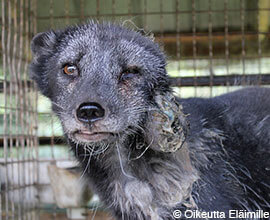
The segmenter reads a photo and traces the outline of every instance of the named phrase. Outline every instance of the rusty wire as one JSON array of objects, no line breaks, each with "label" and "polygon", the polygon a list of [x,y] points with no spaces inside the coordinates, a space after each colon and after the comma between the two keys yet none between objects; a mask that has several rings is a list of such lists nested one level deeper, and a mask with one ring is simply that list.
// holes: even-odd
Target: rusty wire
[{"label": "rusty wire", "polygon": [[0,196],[1,210],[0,219],[35,219],[31,211],[37,204],[33,202],[26,201],[25,198],[30,198],[35,196],[33,189],[36,183],[37,170],[33,164],[37,162],[32,153],[37,150],[38,137],[37,136],[37,121],[32,119],[37,116],[37,112],[35,104],[37,92],[32,82],[30,84],[27,76],[28,64],[30,60],[30,49],[29,51],[30,40],[33,34],[34,19],[29,19],[33,11],[32,5],[35,5],[34,0],[13,0],[11,1],[2,1],[1,35],[2,55],[2,68],[4,77],[2,95],[3,93],[4,101],[1,107],[3,115],[3,131],[0,135],[1,143],[0,149],[3,149],[3,157],[0,157],[0,165],[2,168],[1,173],[5,180],[1,179],[1,187]]},{"label": "rusty wire", "polygon": [[[234,85],[236,81],[246,84],[257,81],[259,85],[270,85],[270,73],[261,74],[264,66],[262,59],[270,59],[270,54],[266,50],[270,48],[267,42],[270,36],[269,30],[259,30],[260,20],[260,12],[270,13],[270,8],[259,8],[259,2],[257,7],[248,8],[246,0],[237,0],[239,7],[232,8],[228,0],[220,1],[224,9],[215,8],[212,0],[205,1],[208,7],[199,8],[199,1],[194,0],[190,1],[175,0],[173,9],[169,10],[167,6],[168,2],[163,0],[156,1],[150,0],[141,0],[135,11],[135,1],[129,0],[127,4],[127,10],[122,12],[117,11],[120,0],[110,0],[111,8],[106,11],[103,0],[76,0],[78,10],[72,14],[72,5],[70,0],[64,0],[63,9],[60,14],[56,0],[46,1],[48,5],[48,13],[36,14],[42,8],[42,0],[3,0],[1,4],[1,44],[3,76],[0,80],[0,91],[5,99],[1,102],[0,110],[3,114],[3,130],[0,134],[0,149],[4,152],[0,156],[0,166],[6,170],[0,185],[0,220],[11,219],[38,219],[40,215],[38,207],[42,206],[38,200],[33,200],[29,203],[23,202],[25,198],[32,198],[36,196],[35,187],[44,185],[40,179],[40,170],[41,164],[60,161],[70,160],[72,156],[58,158],[55,154],[59,138],[54,132],[54,120],[50,120],[47,127],[53,131],[50,137],[38,137],[39,116],[46,114],[48,118],[53,118],[52,112],[38,114],[38,95],[36,85],[29,81],[27,73],[29,63],[31,59],[30,40],[38,30],[43,31],[50,28],[57,28],[62,21],[66,25],[84,21],[89,18],[98,20],[107,19],[123,21],[123,18],[130,19],[139,30],[144,29],[146,33],[153,32],[155,40],[161,44],[167,54],[170,62],[177,62],[175,70],[179,75],[171,80],[173,86],[181,86],[180,95],[185,92],[187,88],[192,88],[192,95],[201,96],[204,87],[209,92],[209,96],[215,95],[215,88],[224,86],[228,92]],[[50,158],[44,159],[39,156],[40,148],[43,143],[50,145]],[[222,61],[225,68],[224,74],[218,76],[215,72],[215,63],[218,59]],[[252,74],[248,74],[247,64],[254,60],[258,61],[258,70]],[[230,23],[230,14],[239,14],[240,27],[236,28]],[[224,16],[222,29],[215,29],[215,18],[217,14]],[[247,24],[248,18],[247,12],[253,14],[256,19],[257,26],[252,28]],[[237,59],[241,66],[241,72],[235,72],[230,66]],[[174,29],[167,32],[167,20],[169,16],[173,17]],[[200,74],[200,65],[203,61],[208,64],[207,74]],[[185,75],[187,70],[180,63],[190,64],[192,75]],[[202,29],[200,19],[205,14],[207,27]],[[157,29],[152,31],[153,16],[158,22]],[[88,13],[89,6],[92,1],[95,12]],[[189,18],[189,29],[185,28],[184,18]],[[152,4],[158,4],[157,10],[151,10]],[[185,2],[189,6],[182,9]],[[237,50],[233,47],[241,45]],[[254,42],[254,48],[249,47]],[[15,199],[17,195],[20,202]]]}]

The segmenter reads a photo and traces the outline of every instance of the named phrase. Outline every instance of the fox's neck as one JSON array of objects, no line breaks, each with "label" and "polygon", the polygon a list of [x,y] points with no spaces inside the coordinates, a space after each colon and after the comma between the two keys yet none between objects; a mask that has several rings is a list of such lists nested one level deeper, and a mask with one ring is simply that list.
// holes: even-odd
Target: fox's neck
[{"label": "fox's neck", "polygon": [[169,210],[161,210],[161,207],[168,207],[173,208],[180,205],[184,201],[190,201],[192,183],[197,180],[197,174],[190,163],[188,150],[186,146],[174,153],[157,152],[148,148],[147,144],[142,145],[140,136],[132,136],[136,139],[133,143],[131,136],[129,140],[116,142],[110,145],[104,154],[93,156],[87,155],[87,158],[80,157],[78,158],[82,166],[85,177],[92,179],[96,191],[103,200],[108,205],[112,204],[123,213],[133,210],[136,215],[147,216],[151,219],[160,219],[151,217],[155,216],[161,216],[160,212],[165,212]]}]

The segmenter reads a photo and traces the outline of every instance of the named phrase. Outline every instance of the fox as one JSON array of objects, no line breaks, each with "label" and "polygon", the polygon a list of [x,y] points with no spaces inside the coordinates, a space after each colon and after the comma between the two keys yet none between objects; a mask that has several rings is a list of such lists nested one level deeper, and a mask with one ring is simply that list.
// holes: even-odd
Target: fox
[{"label": "fox", "polygon": [[[35,35],[31,43],[33,58],[29,68],[30,77],[37,85],[40,92],[51,100],[53,112],[59,117],[67,143],[80,165],[82,176],[117,220],[163,220],[186,219],[185,215],[175,216],[175,210],[185,214],[186,210],[211,212],[217,211],[226,213],[225,219],[229,219],[229,210],[245,210],[250,213],[260,209],[267,214],[270,209],[270,89],[265,87],[249,87],[211,98],[181,98],[174,95],[166,69],[167,61],[165,53],[153,39],[140,32],[116,23],[89,21],[85,23],[56,30],[49,30]],[[240,217],[236,219],[250,219]]]}]

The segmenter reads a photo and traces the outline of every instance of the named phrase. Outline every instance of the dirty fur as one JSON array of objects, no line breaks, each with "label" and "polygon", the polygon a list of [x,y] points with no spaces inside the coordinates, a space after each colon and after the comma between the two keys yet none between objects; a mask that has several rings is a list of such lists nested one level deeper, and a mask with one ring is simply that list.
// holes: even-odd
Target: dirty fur
[{"label": "dirty fur", "polygon": [[[41,92],[52,100],[52,109],[60,119],[67,140],[82,168],[82,177],[86,179],[116,219],[135,220],[174,220],[172,213],[176,209],[185,210],[222,211],[227,212],[231,209],[258,210],[269,210],[270,192],[270,88],[249,88],[210,99],[193,98],[187,99],[180,99],[173,97],[166,71],[166,60],[158,45],[149,38],[116,24],[88,22],[82,25],[69,27],[63,30],[53,30],[36,35],[32,41],[33,62],[30,66],[30,76],[37,84]],[[97,103],[104,109],[105,115],[97,121],[87,123],[79,121],[76,115],[76,111],[82,103]],[[79,75],[67,75],[62,72],[65,65],[75,65]],[[100,134],[102,138],[90,141],[84,136],[78,136],[83,130],[89,137],[93,134]]]}]

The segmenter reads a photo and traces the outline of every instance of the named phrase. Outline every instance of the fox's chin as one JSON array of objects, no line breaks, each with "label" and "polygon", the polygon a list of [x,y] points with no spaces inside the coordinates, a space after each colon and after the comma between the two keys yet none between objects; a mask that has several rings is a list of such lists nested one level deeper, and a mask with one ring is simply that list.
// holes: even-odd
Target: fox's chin
[{"label": "fox's chin", "polygon": [[81,143],[89,144],[94,143],[96,144],[100,142],[105,142],[110,143],[116,140],[116,135],[112,133],[108,132],[98,132],[80,131],[81,130],[74,132],[68,136],[70,136],[70,137],[74,142]]}]

